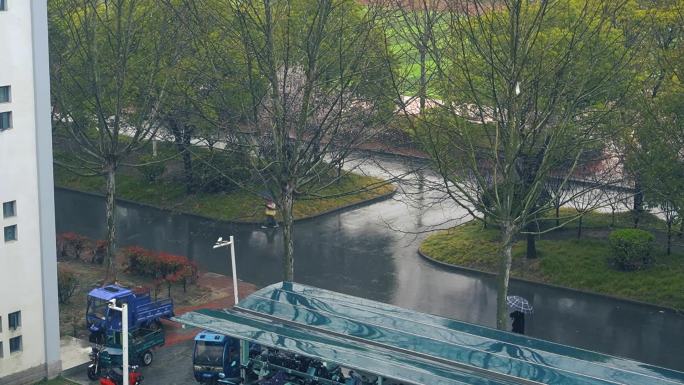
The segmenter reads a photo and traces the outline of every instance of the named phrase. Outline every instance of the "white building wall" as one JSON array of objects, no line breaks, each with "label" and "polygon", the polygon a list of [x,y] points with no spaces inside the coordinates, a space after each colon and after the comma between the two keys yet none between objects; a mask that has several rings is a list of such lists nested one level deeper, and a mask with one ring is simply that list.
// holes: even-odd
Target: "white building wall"
[{"label": "white building wall", "polygon": [[[0,10],[0,86],[11,86],[11,102],[0,104],[0,112],[12,111],[12,128],[0,131],[0,339],[2,346],[0,362],[0,384],[28,383],[47,376],[52,377],[60,371],[54,212],[47,33],[47,13],[45,0],[6,0],[6,10]],[[1,203],[16,200],[16,216],[4,219]],[[14,330],[9,329],[9,313],[21,311],[21,326]],[[7,241],[4,236],[4,227],[17,225],[17,241]],[[19,352],[10,353],[10,338],[21,336],[22,346]]]}]

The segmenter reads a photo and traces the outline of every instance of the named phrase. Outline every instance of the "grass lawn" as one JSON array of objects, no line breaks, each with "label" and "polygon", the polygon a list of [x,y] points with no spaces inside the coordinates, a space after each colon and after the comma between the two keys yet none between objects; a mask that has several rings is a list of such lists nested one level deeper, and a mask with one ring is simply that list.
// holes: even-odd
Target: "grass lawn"
[{"label": "grass lawn", "polygon": [[[117,175],[117,197],[122,198],[184,213],[196,214],[215,219],[249,222],[258,222],[263,220],[263,198],[242,190],[229,193],[217,193],[213,194],[201,193],[187,196],[183,183],[171,178],[165,178],[151,183],[145,180],[138,170],[122,170]],[[369,200],[392,192],[395,188],[390,184],[379,185],[382,181],[378,179],[349,173],[338,182],[320,192],[321,196],[333,196],[359,190],[367,186],[379,186],[371,190],[332,198],[316,199],[301,199],[295,202],[295,219],[310,217],[340,207]],[[57,186],[70,188],[82,191],[102,193],[106,190],[103,177],[86,177],[77,175],[62,167],[55,166],[55,182]]]},{"label": "grass lawn", "polygon": [[[618,228],[629,228],[633,227],[634,219],[632,213],[627,211],[621,212],[616,212],[614,216],[610,213],[592,211],[584,214],[582,224],[582,228],[607,228],[611,227]],[[639,221],[640,227],[649,229],[666,231],[666,223],[650,213],[643,213]],[[569,220],[577,216],[577,211],[571,208],[564,207],[560,209],[559,216],[561,222]],[[555,225],[555,212],[551,211],[544,217],[548,219],[540,221],[540,228],[547,228]],[[575,219],[564,226],[565,229],[577,229],[579,223],[579,219]]]},{"label": "grass lawn", "polygon": [[[540,282],[553,284],[657,304],[677,309],[684,310],[684,255],[674,253],[669,256],[665,255],[662,245],[656,245],[656,265],[644,271],[628,272],[618,271],[610,267],[605,259],[611,254],[607,239],[585,237],[581,240],[573,239],[547,240],[537,240],[538,258],[530,261],[525,259],[525,242],[517,242],[513,248],[514,258],[512,276]],[[498,231],[492,228],[484,229],[480,222],[470,222],[452,229],[432,235],[421,246],[421,252],[441,262],[468,267],[491,272],[496,272],[498,268]],[[594,229],[606,221],[610,222],[610,214],[593,213],[591,220],[585,219]]]}]

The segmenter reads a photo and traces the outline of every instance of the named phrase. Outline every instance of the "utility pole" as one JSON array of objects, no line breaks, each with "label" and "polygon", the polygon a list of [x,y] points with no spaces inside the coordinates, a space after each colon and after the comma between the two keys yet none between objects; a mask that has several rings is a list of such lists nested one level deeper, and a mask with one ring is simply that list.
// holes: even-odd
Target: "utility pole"
[{"label": "utility pole", "polygon": [[[237,305],[239,300],[238,291],[237,276],[234,243],[234,238],[231,234],[228,241],[224,241],[222,237],[219,237],[213,248],[215,249],[223,247],[230,246],[230,255],[232,272],[232,276],[234,295],[234,305]],[[246,367],[245,363],[249,360],[249,351],[247,342],[240,340],[240,351],[241,367],[240,372],[243,382],[246,377]]]},{"label": "utility pole", "polygon": [[122,326],[122,344],[123,376],[123,385],[129,385],[129,369],[128,336],[128,308],[127,303],[122,303],[121,307],[116,307],[116,300],[112,299],[108,305],[109,309],[121,312]]}]

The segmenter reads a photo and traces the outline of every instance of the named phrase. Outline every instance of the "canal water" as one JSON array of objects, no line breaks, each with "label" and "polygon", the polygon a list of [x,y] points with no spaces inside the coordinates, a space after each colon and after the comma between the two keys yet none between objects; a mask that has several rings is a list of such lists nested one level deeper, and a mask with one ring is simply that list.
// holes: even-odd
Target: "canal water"
[{"label": "canal water", "polygon": [[[487,326],[494,326],[496,293],[494,280],[487,276],[444,268],[424,260],[417,253],[418,244],[428,235],[422,231],[441,226],[450,226],[467,219],[466,212],[445,200],[441,193],[430,189],[428,181],[435,179],[427,172],[398,183],[399,191],[392,199],[296,223],[295,232],[295,278],[298,282]],[[566,290],[513,281],[510,293],[528,298],[534,304],[535,312],[526,322],[527,332],[531,336],[684,371],[684,316],[665,309]],[[255,225],[237,225],[121,202],[117,207],[119,241],[121,246],[133,245],[188,256],[196,261],[203,270],[226,274],[231,273],[227,249],[211,249],[218,236],[235,235],[238,275],[241,280],[264,286],[281,280],[282,233],[278,230],[264,230]],[[55,196],[57,232],[73,231],[96,239],[103,238],[105,231],[103,198],[57,188]],[[374,165],[362,165],[361,169],[372,175],[402,175],[411,167],[405,160],[386,157]]]}]

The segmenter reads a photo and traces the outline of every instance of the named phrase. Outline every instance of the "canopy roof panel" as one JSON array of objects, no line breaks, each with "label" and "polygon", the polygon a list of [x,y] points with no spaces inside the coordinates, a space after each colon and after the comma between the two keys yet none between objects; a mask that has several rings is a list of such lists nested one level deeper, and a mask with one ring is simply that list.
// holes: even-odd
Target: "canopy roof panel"
[{"label": "canopy roof panel", "polygon": [[684,384],[684,373],[597,353],[409,310],[382,303],[295,283],[283,282],[263,288],[239,302],[232,310],[195,312],[178,317],[177,321],[265,345],[283,349],[414,384],[484,384],[493,385],[515,383],[542,384]]}]

